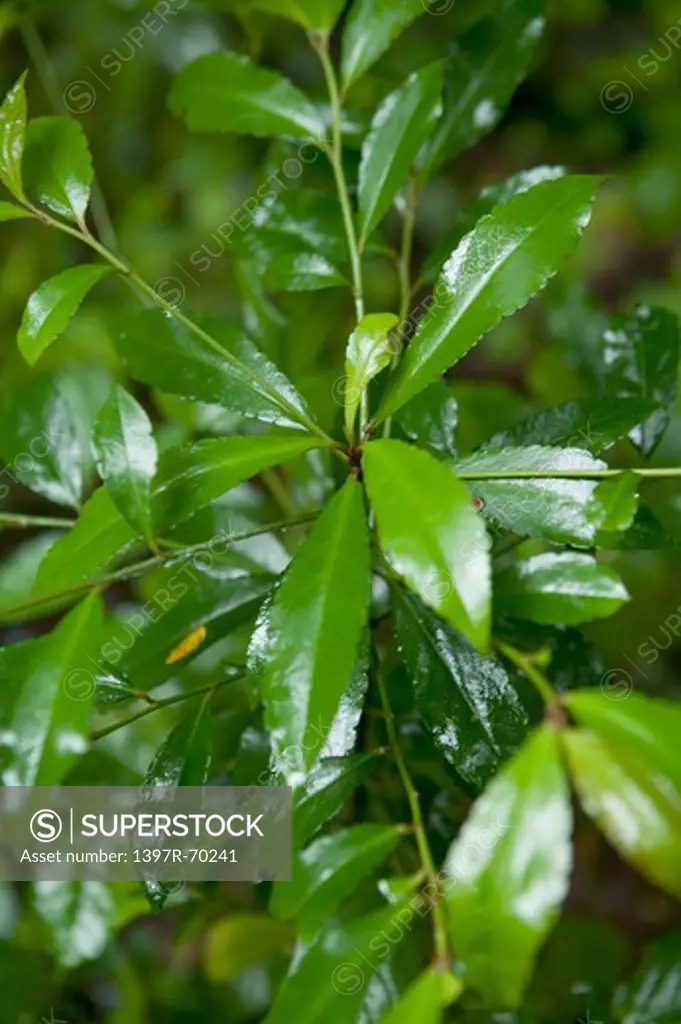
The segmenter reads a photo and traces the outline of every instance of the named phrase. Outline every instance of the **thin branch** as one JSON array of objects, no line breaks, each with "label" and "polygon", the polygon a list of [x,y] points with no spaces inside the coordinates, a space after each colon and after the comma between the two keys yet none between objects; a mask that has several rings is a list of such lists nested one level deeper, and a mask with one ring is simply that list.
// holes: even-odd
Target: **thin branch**
[{"label": "thin branch", "polygon": [[68,530],[72,528],[78,520],[47,516],[0,512],[0,527],[4,527],[12,529],[51,528]]},{"label": "thin branch", "polygon": [[550,705],[555,701],[556,693],[550,682],[534,663],[531,656],[504,642],[498,641],[497,646],[501,654],[503,655],[517,667],[535,687],[546,704]]}]

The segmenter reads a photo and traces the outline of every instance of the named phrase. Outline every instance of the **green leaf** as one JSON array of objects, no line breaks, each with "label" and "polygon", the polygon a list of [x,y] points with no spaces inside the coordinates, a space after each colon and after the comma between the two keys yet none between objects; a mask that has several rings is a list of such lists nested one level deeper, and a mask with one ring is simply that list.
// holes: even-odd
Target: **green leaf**
[{"label": "green leaf", "polygon": [[576,447],[598,455],[629,434],[635,426],[650,416],[658,406],[652,401],[636,398],[612,398],[605,397],[598,399],[583,399],[566,403],[537,413],[506,431],[496,434],[483,444],[485,449],[502,449],[508,447],[543,446]]},{"label": "green leaf", "polygon": [[234,6],[244,11],[256,10],[266,12],[291,21],[305,28],[315,28],[327,34],[333,27],[343,9],[345,0],[237,0]]},{"label": "green leaf", "polygon": [[301,785],[320,752],[355,667],[360,639],[365,622],[370,590],[370,560],[368,535],[361,486],[350,477],[316,522],[302,548],[297,553],[270,605],[264,608],[250,645],[249,660],[265,704],[265,721],[271,733],[275,766],[294,788]]},{"label": "green leaf", "polygon": [[489,640],[491,599],[489,541],[483,521],[473,508],[470,494],[454,473],[427,453],[410,447],[400,441],[382,440],[366,444],[363,461],[366,484],[375,512],[381,547],[392,568],[422,600],[467,636],[476,647],[485,650]]},{"label": "green leaf", "polygon": [[396,848],[403,836],[404,830],[401,826],[373,824],[360,824],[318,838],[304,850],[294,856],[291,882],[275,882],[269,906],[270,912],[280,920],[296,919],[300,927],[308,931],[312,930],[335,911],[338,906],[364,878],[372,873]]},{"label": "green leaf", "polygon": [[0,180],[17,199],[25,200],[25,194],[23,189],[21,168],[24,145],[27,115],[27,106],[25,88],[25,79],[28,72],[24,72],[9,92],[0,106]]},{"label": "green leaf", "polygon": [[446,162],[455,158],[465,148],[471,145],[493,129],[502,117],[504,110],[533,57],[544,25],[542,0],[504,0],[498,11],[477,24],[459,40],[452,57],[448,60],[443,115],[432,140],[426,147],[422,160],[424,175],[431,176]]},{"label": "green leaf", "polygon": [[674,404],[677,392],[677,378],[679,358],[679,328],[677,316],[667,310],[657,307],[639,306],[633,315],[613,318],[604,336],[601,360],[601,377],[606,394],[616,395],[620,398],[636,398],[653,401],[660,407],[642,424],[633,428],[629,435],[632,441],[644,457],[650,456],[659,442],[669,422],[670,407]]},{"label": "green leaf", "polygon": [[[60,534],[52,532],[43,532],[20,544],[9,554],[4,559],[0,569],[0,623],[19,621],[25,621],[31,617],[29,612],[12,613],[10,610],[16,605],[22,605],[29,600],[39,566],[49,549],[54,545]],[[44,617],[44,609],[37,609],[37,617]]]},{"label": "green leaf", "polygon": [[204,54],[182,69],[174,81],[169,98],[170,109],[175,116],[183,117],[190,131],[205,132],[224,132],[323,139],[325,131],[323,119],[309,99],[282,75],[255,65],[246,57],[230,52]]},{"label": "green leaf", "polygon": [[214,345],[197,338],[178,322],[155,310],[146,310],[135,318],[118,340],[119,351],[136,379],[165,391],[198,401],[219,404],[242,415],[282,426],[299,427],[309,425],[309,417],[303,400],[288,380],[255,346],[240,327],[222,320],[196,317],[199,327],[214,339]]},{"label": "green leaf", "polygon": [[411,75],[398,89],[388,95],[380,105],[372,121],[371,130],[364,141],[359,172],[359,222],[360,246],[366,240],[390,208],[399,190],[403,185],[422,145],[428,137],[441,109],[440,105],[444,68],[443,61],[436,61]]},{"label": "green leaf", "polygon": [[103,635],[103,604],[99,595],[90,595],[65,617],[50,636],[31,646],[21,671],[12,677],[13,693],[3,709],[6,719],[2,742],[2,780],[5,785],[58,785],[69,770],[88,749],[91,709],[95,688],[91,674],[86,667],[89,657],[99,653]]},{"label": "green leaf", "polygon": [[613,1004],[614,1017],[625,1024],[673,1024],[681,1018],[681,935],[678,931],[667,935],[647,947],[641,963],[635,972],[617,991]]},{"label": "green leaf", "polygon": [[401,408],[393,421],[395,430],[420,446],[429,448],[438,453],[450,455],[456,454],[456,428],[458,420],[458,405],[445,380],[438,380],[417,395]]},{"label": "green leaf", "polygon": [[289,951],[294,935],[290,926],[279,922],[264,914],[248,913],[230,913],[230,915],[212,924],[206,934],[203,958],[203,964],[207,977],[212,984],[222,984],[230,981],[243,971],[256,964],[275,962]]},{"label": "green leaf", "polygon": [[524,741],[528,725],[527,716],[502,664],[495,658],[482,656],[447,624],[409,595],[396,591],[394,597],[398,646],[414,687],[416,707],[431,733],[436,744],[464,780],[478,790],[486,784],[504,762]]},{"label": "green leaf", "polygon": [[41,374],[29,380],[13,400],[5,402],[0,419],[0,455],[7,464],[8,475],[55,504],[78,508],[83,488],[83,474],[82,457],[71,407],[58,382],[51,376]]},{"label": "green leaf", "polygon": [[136,539],[137,534],[119,512],[105,488],[98,488],[84,506],[73,528],[57,540],[48,552],[40,566],[32,596],[35,600],[74,587],[105,573],[116,559],[125,553]]},{"label": "green leaf", "polygon": [[31,215],[27,210],[8,202],[0,201],[0,222],[31,217]]},{"label": "green leaf", "polygon": [[38,289],[29,297],[17,338],[19,350],[28,364],[33,367],[44,352],[63,331],[91,289],[110,272],[109,266],[82,264],[68,269],[42,283]]},{"label": "green leaf", "polygon": [[678,704],[669,700],[653,699],[634,693],[627,693],[626,700],[613,700],[610,693],[577,691],[564,696],[565,703],[570,712],[580,724],[619,747],[631,749],[637,756],[660,773],[674,780],[674,784],[681,792],[681,766],[678,756],[678,739],[681,727],[681,709]]},{"label": "green leaf", "polygon": [[109,942],[116,922],[116,906],[111,886],[98,881],[64,881],[54,882],[38,881],[33,886],[33,907],[47,931],[47,945],[61,968],[71,969],[100,957]]},{"label": "green leaf", "polygon": [[393,354],[390,333],[399,323],[399,318],[393,314],[367,314],[351,334],[346,351],[345,424],[346,433],[349,438],[353,437],[356,414],[363,395],[370,382],[389,364]]},{"label": "green leaf", "polygon": [[277,997],[263,1024],[289,1024],[293,1019],[298,1024],[343,1024],[362,1019],[361,1010],[376,969],[373,965],[384,965],[388,963],[395,947],[384,935],[394,935],[405,919],[412,920],[414,912],[405,904],[383,908],[357,920],[341,925],[333,925],[319,933],[294,961],[278,992]]},{"label": "green leaf", "polygon": [[212,758],[213,738],[213,719],[207,702],[205,699],[198,708],[192,712],[172,731],[154,757],[148,769],[144,782],[145,789],[161,786],[203,786],[207,780]]},{"label": "green leaf", "polygon": [[435,291],[435,300],[419,326],[387,392],[377,415],[379,421],[391,414],[463,356],[479,339],[502,319],[519,309],[555,274],[574,248],[589,219],[594,194],[601,178],[574,175],[541,183],[498,206],[465,237],[445,265]]},{"label": "green leaf", "polygon": [[677,788],[655,762],[649,764],[632,749],[614,744],[587,730],[570,729],[564,733],[563,739],[574,783],[584,809],[621,855],[651,881],[673,895],[681,898],[681,869],[678,852],[681,841],[681,799]]},{"label": "green leaf", "polygon": [[639,478],[634,472],[625,471],[620,474],[603,480],[596,486],[591,503],[587,509],[587,515],[601,531],[614,532],[629,529],[636,515]]},{"label": "green leaf", "polygon": [[416,1021],[420,1024],[439,1024],[443,1019],[442,1010],[456,1000],[462,994],[464,987],[460,979],[449,971],[436,967],[429,967],[416,979],[402,995],[398,1003],[380,1018],[380,1024],[412,1024]]},{"label": "green leaf", "polygon": [[72,118],[59,116],[34,119],[29,122],[26,134],[26,145],[24,161],[24,176],[27,190],[36,197],[37,201],[56,213],[83,226],[94,176],[91,157],[86,136],[79,122]]},{"label": "green leaf", "polygon": [[594,481],[575,478],[569,479],[551,478],[549,473],[563,471],[587,474],[607,468],[605,463],[578,449],[531,446],[527,448],[485,449],[452,464],[454,471],[467,481],[471,490],[484,504],[485,517],[516,534],[545,539],[560,543],[592,544],[598,529],[591,515],[594,495],[597,485]]},{"label": "green leaf", "polygon": [[371,65],[388,49],[391,44],[405,28],[425,12],[422,0],[393,0],[389,3],[377,4],[372,0],[356,0],[352,7],[343,35],[341,63],[343,84],[346,89],[366,72]]},{"label": "green leaf", "polygon": [[125,389],[117,385],[102,408],[95,424],[93,442],[99,475],[106,485],[113,502],[135,531],[149,540],[152,536],[150,503],[151,483],[157,469],[157,448],[153,436],[151,423],[145,411]]},{"label": "green leaf", "polygon": [[533,734],[518,754],[500,771],[476,803],[449,852],[445,863],[447,901],[456,930],[457,957],[464,963],[466,981],[475,986],[491,1005],[518,1007],[530,978],[536,953],[556,921],[561,903],[567,894],[572,863],[571,835],[572,819],[570,796],[560,757],[558,738],[552,726],[544,724]]},{"label": "green leaf", "polygon": [[322,758],[309,774],[304,785],[295,795],[293,813],[293,845],[294,851],[299,849],[340,811],[346,801],[363,781],[375,764],[376,754],[358,754],[341,757]]},{"label": "green leaf", "polygon": [[501,609],[513,617],[528,619],[539,623],[573,625],[614,614],[630,597],[619,576],[608,566],[600,564],[590,555],[573,552],[540,554],[516,565],[500,574],[495,580],[495,596]]},{"label": "green leaf", "polygon": [[152,493],[152,507],[153,519],[159,531],[163,532],[218,498],[240,483],[255,476],[263,470],[296,457],[313,448],[323,446],[324,442],[314,436],[280,432],[261,435],[239,436],[203,440],[188,446],[166,450],[160,457]]}]

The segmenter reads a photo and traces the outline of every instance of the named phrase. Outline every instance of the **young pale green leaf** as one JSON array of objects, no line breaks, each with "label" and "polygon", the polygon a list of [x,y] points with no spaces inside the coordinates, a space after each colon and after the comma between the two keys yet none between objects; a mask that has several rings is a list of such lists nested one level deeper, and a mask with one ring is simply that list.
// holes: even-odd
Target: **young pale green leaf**
[{"label": "young pale green leaf", "polygon": [[633,315],[613,318],[603,338],[601,377],[606,393],[621,398],[633,397],[656,402],[658,407],[645,422],[633,428],[629,436],[644,457],[650,456],[659,442],[669,422],[670,409],[676,398],[678,365],[680,352],[678,319],[673,313],[658,307],[640,306]]},{"label": "young pale green leaf", "polygon": [[483,449],[464,459],[452,463],[454,471],[467,481],[472,491],[484,504],[484,515],[496,524],[515,533],[562,543],[592,544],[598,529],[590,514],[597,484],[593,481],[576,478],[563,479],[550,477],[550,472],[589,473],[607,468],[606,463],[579,449],[532,446],[497,450]]},{"label": "young pale green leaf", "polygon": [[32,907],[46,930],[48,947],[60,967],[69,970],[100,957],[109,942],[116,924],[116,903],[111,886],[99,881],[36,881],[33,886]]},{"label": "young pale green leaf", "polygon": [[265,12],[291,21],[307,29],[314,28],[327,34],[332,29],[344,6],[345,0],[239,0],[234,6],[244,11],[252,10]]},{"label": "young pale green leaf", "polygon": [[352,7],[344,32],[342,41],[341,64],[343,85],[346,89],[364,74],[380,57],[403,30],[426,11],[422,0],[393,0],[389,3],[378,4],[373,0],[356,0]]},{"label": "young pale green leaf", "polygon": [[56,504],[78,508],[83,488],[82,454],[78,440],[72,409],[58,382],[51,376],[40,374],[31,379],[12,400],[5,402],[0,419],[0,455],[9,468],[4,471],[10,479],[15,478],[25,486]]},{"label": "young pale green leaf", "polygon": [[432,175],[447,161],[454,159],[462,150],[475,142],[495,127],[535,53],[544,25],[542,0],[503,0],[499,10],[473,27],[458,43],[452,56],[448,62],[443,115],[431,142],[426,146],[421,162],[424,176]]},{"label": "young pale green leaf", "polygon": [[498,206],[465,237],[445,265],[436,287],[434,302],[421,322],[379,409],[378,421],[390,415],[458,360],[486,333],[502,319],[523,306],[558,270],[573,250],[588,221],[595,191],[601,178],[574,175],[541,183]]},{"label": "young pale green leaf", "polygon": [[651,944],[645,951],[642,962],[637,969],[616,992],[613,1004],[615,1019],[626,1024],[672,1024],[681,1018],[681,934],[676,931]]},{"label": "young pale green leaf", "polygon": [[443,62],[437,61],[412,74],[402,86],[387,96],[378,109],[372,123],[371,130],[364,141],[359,172],[359,223],[360,245],[366,240],[390,208],[399,190],[404,184],[421,146],[428,137],[439,114],[444,68]]},{"label": "young pale green leaf", "polygon": [[394,440],[379,440],[366,445],[363,462],[366,484],[375,512],[381,547],[392,568],[422,600],[455,626],[479,649],[486,649],[489,641],[491,597],[489,539],[482,520],[473,507],[471,495],[454,473],[427,453]]},{"label": "young pale green leaf", "polygon": [[256,66],[247,57],[229,52],[204,54],[183,68],[174,81],[169,98],[170,109],[177,117],[183,117],[192,132],[221,132],[322,139],[325,131],[323,118],[310,100],[287,79],[278,73]]},{"label": "young pale green leaf", "polygon": [[618,699],[612,699],[614,694],[598,691],[578,691],[565,695],[564,700],[569,711],[581,725],[618,747],[631,749],[637,756],[660,773],[672,779],[677,789],[681,792],[681,765],[678,755],[678,740],[681,728],[681,710],[678,704],[668,700],[653,699],[633,693],[626,693],[626,700]]},{"label": "young pale green leaf", "polygon": [[415,980],[402,995],[398,1003],[380,1018],[379,1024],[439,1024],[443,1019],[443,1009],[458,999],[464,989],[461,979],[449,971],[436,966],[430,966]]},{"label": "young pale green leaf", "polygon": [[24,147],[27,115],[27,107],[25,87],[26,72],[24,72],[5,98],[0,108],[0,180],[16,198],[23,200],[25,196],[22,183],[22,159]]},{"label": "young pale green leaf", "polygon": [[275,766],[294,787],[300,786],[322,749],[355,666],[369,599],[370,581],[369,541],[361,486],[351,477],[319,517],[303,547],[299,550],[271,604],[264,608],[252,639],[249,660],[259,685],[265,707],[265,720],[272,737]]},{"label": "young pale green leaf", "polygon": [[26,145],[24,159],[24,179],[27,190],[41,203],[57,214],[83,225],[89,201],[93,178],[92,161],[86,136],[78,121],[69,117],[56,116],[33,119],[29,122],[26,134]]},{"label": "young pale green leaf", "polygon": [[31,215],[27,210],[8,202],[0,201],[0,222],[13,220],[30,217]]},{"label": "young pale green leaf", "polygon": [[17,338],[19,350],[28,364],[33,367],[44,352],[63,331],[89,292],[112,269],[106,266],[82,264],[68,269],[42,283],[38,289],[30,296],[24,312]]},{"label": "young pale green leaf", "polygon": [[198,339],[176,320],[166,317],[158,310],[146,310],[136,317],[118,339],[119,351],[136,379],[170,393],[203,402],[220,404],[247,417],[292,428],[308,427],[310,420],[303,400],[289,381],[255,346],[240,327],[223,320],[195,317],[199,326],[213,341]]},{"label": "young pale green leaf", "polygon": [[606,398],[584,399],[569,402],[537,413],[506,431],[496,434],[482,445],[484,449],[503,449],[507,447],[543,446],[576,447],[598,455],[629,434],[635,427],[649,417],[657,408],[656,403],[645,399],[633,398]]},{"label": "young pale green leaf", "polygon": [[655,762],[649,763],[628,747],[617,745],[587,730],[573,729],[564,732],[563,739],[574,783],[584,808],[620,854],[652,882],[677,897],[681,897],[681,865],[678,854],[681,838],[681,798],[677,787]]},{"label": "young pale green leaf", "polygon": [[495,596],[501,609],[512,617],[526,619],[540,623],[574,625],[613,614],[630,598],[626,588],[614,570],[599,563],[590,555],[573,552],[539,554],[500,573],[495,582]]},{"label": "young pale green leaf", "polygon": [[361,880],[372,873],[396,848],[403,836],[405,830],[399,826],[374,824],[359,824],[316,839],[304,850],[294,856],[291,882],[275,882],[269,906],[270,912],[280,920],[296,919],[299,925],[308,932],[314,929],[327,917],[334,913],[339,904],[354,890]]},{"label": "young pale green leaf", "polygon": [[59,538],[47,553],[40,566],[32,595],[32,599],[42,599],[48,596],[80,585],[106,572],[117,558],[123,555],[131,547],[138,535],[118,511],[106,488],[97,488],[83,507],[78,519],[72,529]]},{"label": "young pale green leaf", "polygon": [[355,418],[363,395],[370,382],[388,365],[392,357],[392,346],[390,332],[399,324],[399,318],[393,314],[367,314],[350,335],[346,352],[345,411],[345,427],[347,436],[352,437],[354,433]]},{"label": "young pale green leaf", "polygon": [[19,621],[25,622],[33,617],[43,618],[45,614],[44,608],[38,607],[34,611],[24,610],[18,613],[11,612],[15,605],[22,606],[29,601],[38,569],[47,552],[61,535],[57,532],[44,531],[36,536],[20,544],[4,558],[0,570],[0,623]]},{"label": "young pale green leaf", "polygon": [[88,659],[99,654],[103,635],[103,604],[99,595],[90,595],[66,616],[51,635],[37,643],[12,683],[16,692],[3,735],[2,779],[5,785],[58,785],[88,746],[91,708],[95,686]]},{"label": "young pale green leaf", "polygon": [[294,800],[293,817],[293,845],[294,851],[299,849],[338,813],[346,801],[363,781],[375,764],[376,754],[350,754],[343,757],[322,758],[308,775],[304,787],[298,791]]},{"label": "young pale green leaf", "polygon": [[209,981],[214,984],[223,984],[230,981],[247,968],[259,964],[275,962],[290,952],[295,934],[291,926],[274,920],[265,914],[230,912],[227,916],[210,925],[206,934],[203,958],[203,965]]},{"label": "young pale green leaf", "polygon": [[153,436],[151,423],[145,411],[125,389],[117,385],[102,408],[95,424],[93,442],[98,471],[115,505],[135,530],[148,540],[152,537],[150,504],[151,482],[157,467],[157,448]]},{"label": "young pale green leaf", "polygon": [[437,380],[417,395],[398,411],[393,421],[395,431],[422,447],[430,448],[435,452],[451,456],[455,454],[456,446],[456,430],[458,419],[458,405],[445,380]]},{"label": "young pale green leaf", "polygon": [[561,761],[558,736],[551,725],[542,725],[512,760],[502,769],[478,799],[449,852],[445,863],[446,896],[456,931],[456,951],[465,968],[465,977],[492,1005],[518,1006],[531,975],[536,953],[556,921],[561,903],[567,894],[572,860],[571,836],[572,816],[569,790]]},{"label": "young pale green leaf", "polygon": [[600,531],[615,532],[629,529],[636,515],[639,478],[634,472],[625,471],[616,476],[602,480],[597,486],[587,510],[587,516]]},{"label": "young pale green leaf", "polygon": [[394,597],[398,646],[414,687],[416,707],[444,756],[464,780],[477,790],[482,789],[503,763],[522,743],[527,733],[528,717],[501,662],[492,657],[483,657],[446,623],[408,594],[396,591]]},{"label": "young pale green leaf", "polygon": [[287,461],[325,443],[315,436],[281,432],[260,435],[234,436],[200,441],[186,447],[168,449],[161,455],[152,490],[152,518],[159,532],[166,530],[190,516],[244,481],[250,479],[270,467]]}]

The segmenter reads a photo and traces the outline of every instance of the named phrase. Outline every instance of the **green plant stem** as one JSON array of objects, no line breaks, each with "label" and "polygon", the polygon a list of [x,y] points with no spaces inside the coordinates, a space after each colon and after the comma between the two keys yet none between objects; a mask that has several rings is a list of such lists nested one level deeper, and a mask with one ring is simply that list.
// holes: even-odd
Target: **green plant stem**
[{"label": "green plant stem", "polygon": [[[65,600],[73,596],[96,590],[101,590],[115,583],[129,580],[161,566],[169,566],[212,548],[214,540],[180,548],[168,553],[156,555],[131,564],[108,574],[43,596],[3,610],[3,616],[14,616],[52,602]],[[253,529],[232,534],[229,540],[233,543],[271,532],[295,527],[311,521],[317,517],[317,511],[291,519],[277,521]]]},{"label": "green plant stem", "polygon": [[418,795],[401,752],[394,716],[389,701],[387,690],[381,669],[377,667],[376,676],[380,697],[384,712],[389,742],[410,808],[417,845],[424,872],[432,889],[433,930],[436,959],[443,965],[448,965],[450,960],[446,918],[439,898],[440,882],[427,837]]},{"label": "green plant stem", "polygon": [[535,687],[547,705],[551,704],[555,701],[556,693],[549,681],[533,662],[531,656],[504,642],[498,641],[497,646],[500,652],[522,672]]},{"label": "green plant stem", "polygon": [[0,515],[0,527],[5,527],[13,529],[28,529],[37,527],[63,529],[67,530],[72,528],[77,520],[48,516],[7,513],[2,512]]},{"label": "green plant stem", "polygon": [[162,708],[174,705],[194,698],[201,695],[206,695],[206,700],[226,684],[236,681],[244,677],[245,673],[243,672],[232,676],[218,683],[212,683],[206,686],[196,689],[189,693],[153,701],[148,707],[143,708],[129,716],[92,733],[90,739],[94,741],[101,739],[153,713]]}]

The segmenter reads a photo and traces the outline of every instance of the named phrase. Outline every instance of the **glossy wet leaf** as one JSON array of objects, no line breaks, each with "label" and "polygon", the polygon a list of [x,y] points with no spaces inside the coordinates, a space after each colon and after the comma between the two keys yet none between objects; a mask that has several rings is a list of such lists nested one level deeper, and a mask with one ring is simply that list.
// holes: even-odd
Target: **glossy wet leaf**
[{"label": "glossy wet leaf", "polygon": [[371,130],[364,141],[359,172],[359,224],[360,244],[367,238],[389,210],[400,188],[405,184],[410,170],[423,143],[427,139],[440,112],[440,101],[444,71],[443,62],[438,61],[412,74],[402,85],[383,100],[372,121]]},{"label": "glossy wet leaf", "polygon": [[460,996],[464,988],[462,981],[449,971],[430,966],[415,980],[401,996],[398,1003],[380,1018],[380,1024],[412,1024],[415,1020],[421,1024],[439,1024],[443,1019],[443,1010]]},{"label": "glossy wet leaf", "polygon": [[81,498],[83,486],[83,461],[73,412],[64,392],[53,377],[41,374],[31,378],[14,398],[5,400],[0,418],[0,456],[7,465],[0,479],[4,487],[5,478],[17,480],[34,492],[56,504],[77,509]]},{"label": "glossy wet leaf", "polygon": [[502,449],[508,447],[543,446],[576,447],[598,455],[629,434],[634,427],[649,417],[656,407],[653,401],[635,398],[612,398],[604,397],[599,399],[580,399],[538,412],[510,429],[496,434],[482,445],[486,449]]},{"label": "glossy wet leaf", "polygon": [[4,785],[58,785],[69,770],[88,749],[91,711],[95,687],[89,659],[99,654],[103,635],[103,604],[99,595],[90,595],[65,617],[50,635],[31,648],[19,672],[13,675],[11,693],[3,711],[5,720],[0,757]]},{"label": "glossy wet leaf", "polygon": [[499,205],[464,238],[446,263],[435,289],[435,301],[421,322],[379,409],[378,420],[391,414],[461,358],[481,337],[501,320],[523,306],[558,270],[573,250],[589,219],[592,200],[600,179],[594,176],[573,175],[539,184]]},{"label": "glossy wet leaf", "polygon": [[249,661],[265,706],[265,721],[271,733],[275,768],[283,774],[289,785],[301,786],[323,746],[355,667],[369,598],[370,579],[369,542],[361,486],[351,477],[326,507],[291,564],[272,602],[264,608],[251,642]]},{"label": "glossy wet leaf", "polygon": [[553,926],[568,890],[572,861],[572,816],[569,790],[561,761],[558,736],[552,727],[544,724],[533,734],[518,754],[504,766],[474,805],[464,825],[448,853],[445,866],[446,896],[452,921],[456,923],[456,946],[458,959],[463,963],[465,980],[491,1004],[509,1007],[519,1006],[531,975],[537,952]]},{"label": "glossy wet leaf", "polygon": [[[579,449],[536,446],[524,448],[484,449],[466,458],[452,463],[453,469],[465,479],[472,492],[484,503],[484,515],[498,525],[517,534],[546,539],[560,543],[588,544],[593,542],[598,528],[591,515],[597,482],[579,478],[579,470],[587,474],[607,468],[605,463]],[[571,478],[550,477],[551,471],[578,474]]]},{"label": "glossy wet leaf", "polygon": [[343,805],[366,777],[376,763],[376,756],[372,754],[352,754],[342,757],[322,758],[308,775],[304,787],[295,795],[293,813],[293,840],[294,850],[302,848],[306,842],[339,812]]},{"label": "glossy wet leaf", "polygon": [[28,300],[17,337],[17,345],[28,365],[33,366],[44,352],[62,333],[90,291],[100,280],[111,272],[111,267],[95,264],[83,264],[70,268],[43,282]]},{"label": "glossy wet leaf", "polygon": [[405,28],[425,12],[422,0],[393,0],[389,3],[377,4],[371,0],[357,0],[353,5],[343,34],[341,64],[343,83],[347,87],[358,79],[372,66]]},{"label": "glossy wet leaf", "polygon": [[390,332],[399,324],[399,318],[393,314],[367,314],[350,335],[346,352],[345,409],[345,427],[348,438],[353,436],[356,416],[363,394],[371,381],[389,364],[393,356],[393,343]]},{"label": "glossy wet leaf", "polygon": [[608,566],[599,563],[591,555],[574,552],[539,554],[506,570],[497,577],[495,583],[495,597],[501,609],[513,617],[528,619],[539,623],[573,625],[614,614],[630,597],[618,574]]},{"label": "glossy wet leaf", "polygon": [[459,40],[448,62],[443,115],[433,138],[426,148],[422,160],[424,175],[431,175],[444,163],[455,158],[462,150],[490,132],[500,120],[513,93],[524,75],[535,52],[544,26],[542,0],[505,0],[496,12],[479,22]]},{"label": "glossy wet leaf", "polygon": [[213,718],[207,701],[203,700],[173,730],[156,754],[147,772],[142,793],[147,789],[159,786],[203,786],[207,780],[212,758],[213,734]]},{"label": "glossy wet leaf", "polygon": [[462,778],[477,790],[482,789],[507,758],[521,745],[527,733],[528,717],[501,662],[494,657],[484,657],[445,622],[410,595],[396,591],[394,597],[396,616],[396,636],[400,652],[413,684],[416,708],[444,756]]},{"label": "glossy wet leaf", "polygon": [[94,428],[93,441],[99,474],[116,506],[136,532],[149,538],[151,534],[151,511],[150,507],[151,485],[157,466],[157,449],[150,420],[142,407],[123,387],[116,386],[100,412]]},{"label": "glossy wet leaf", "polygon": [[588,730],[572,729],[564,734],[563,739],[574,784],[584,809],[620,854],[650,881],[676,897],[681,897],[681,864],[677,855],[681,838],[681,797],[675,783],[658,766],[643,759],[635,748],[613,743]]},{"label": "glossy wet leaf", "polygon": [[215,340],[211,344],[189,333],[183,325],[155,310],[147,310],[135,317],[118,339],[118,348],[134,377],[167,392],[203,402],[219,404],[242,415],[282,426],[298,427],[305,426],[309,419],[303,400],[285,376],[251,341],[241,327],[222,320],[197,317],[195,322]]},{"label": "glossy wet leaf", "polygon": [[294,856],[291,882],[281,881],[274,884],[269,906],[270,912],[277,918],[283,920],[296,919],[303,928],[309,931],[333,913],[341,902],[354,890],[361,880],[372,873],[396,848],[403,836],[403,831],[398,825],[360,824],[318,838]]},{"label": "glossy wet leaf", "polygon": [[489,540],[482,520],[473,507],[470,494],[454,473],[427,453],[393,440],[381,440],[366,444],[363,461],[366,484],[375,513],[381,548],[392,568],[424,602],[449,621],[480,649],[487,648],[490,626],[490,579]]},{"label": "glossy wet leaf", "polygon": [[404,435],[408,440],[442,454],[453,455],[456,450],[456,430],[458,419],[458,408],[456,399],[445,381],[439,380],[430,385],[404,405],[395,416],[393,423],[396,433]]},{"label": "glossy wet leaf", "polygon": [[92,161],[86,136],[78,121],[68,116],[34,118],[29,122],[26,134],[26,146],[24,160],[24,176],[27,190],[43,205],[59,215],[83,225],[93,180]]},{"label": "glossy wet leaf", "polygon": [[31,215],[29,212],[20,207],[8,202],[0,201],[0,222],[8,221],[30,217]]},{"label": "glossy wet leaf", "polygon": [[644,423],[632,429],[629,436],[644,457],[649,457],[659,442],[669,422],[670,408],[676,399],[679,356],[679,328],[677,316],[667,310],[657,307],[639,306],[631,316],[620,316],[612,319],[603,339],[601,379],[606,394],[614,394],[621,398],[636,398],[656,402],[659,407]]},{"label": "glossy wet leaf", "polygon": [[294,936],[294,929],[289,925],[275,920],[263,913],[233,913],[211,924],[207,932],[203,955],[203,963],[208,979],[214,984],[228,982],[248,968],[256,964],[275,962],[290,952]]},{"label": "glossy wet leaf", "polygon": [[17,199],[24,199],[21,165],[24,147],[27,113],[25,86],[26,71],[24,72],[6,96],[0,107],[0,180]]},{"label": "glossy wet leaf", "polygon": [[[0,568],[0,623],[15,621],[25,621],[32,617],[28,609],[14,614],[11,610],[15,605],[23,605],[29,600],[39,565],[48,551],[62,533],[44,531],[36,536],[19,544],[4,560]],[[44,612],[40,608],[33,612],[33,616],[43,617]]]},{"label": "glossy wet leaf", "polygon": [[324,135],[324,123],[318,111],[308,98],[284,76],[253,64],[248,58],[234,53],[223,52],[205,54],[184,67],[174,80],[169,99],[170,110],[178,117],[183,117],[189,129],[198,132],[220,132],[312,138],[321,139]]},{"label": "glossy wet leaf", "polygon": [[296,433],[273,432],[268,434],[205,439],[185,447],[167,450],[161,455],[152,491],[152,511],[154,521],[160,531],[170,528],[244,481],[250,479],[271,466],[290,460],[323,443],[313,436]]},{"label": "glossy wet leaf", "polygon": [[32,903],[34,909],[47,931],[48,945],[58,964],[64,969],[72,969],[82,964],[100,957],[112,936],[116,921],[116,905],[111,886],[99,881],[39,881],[34,884]]},{"label": "glossy wet leaf", "polygon": [[634,472],[625,471],[615,476],[602,480],[595,489],[587,514],[600,531],[614,532],[625,530],[630,527],[636,515],[638,500],[639,477]]},{"label": "glossy wet leaf", "polygon": [[678,931],[664,936],[647,947],[641,962],[634,973],[625,980],[616,993],[613,1003],[614,1018],[622,1024],[673,1024],[681,1017],[681,936]]}]

